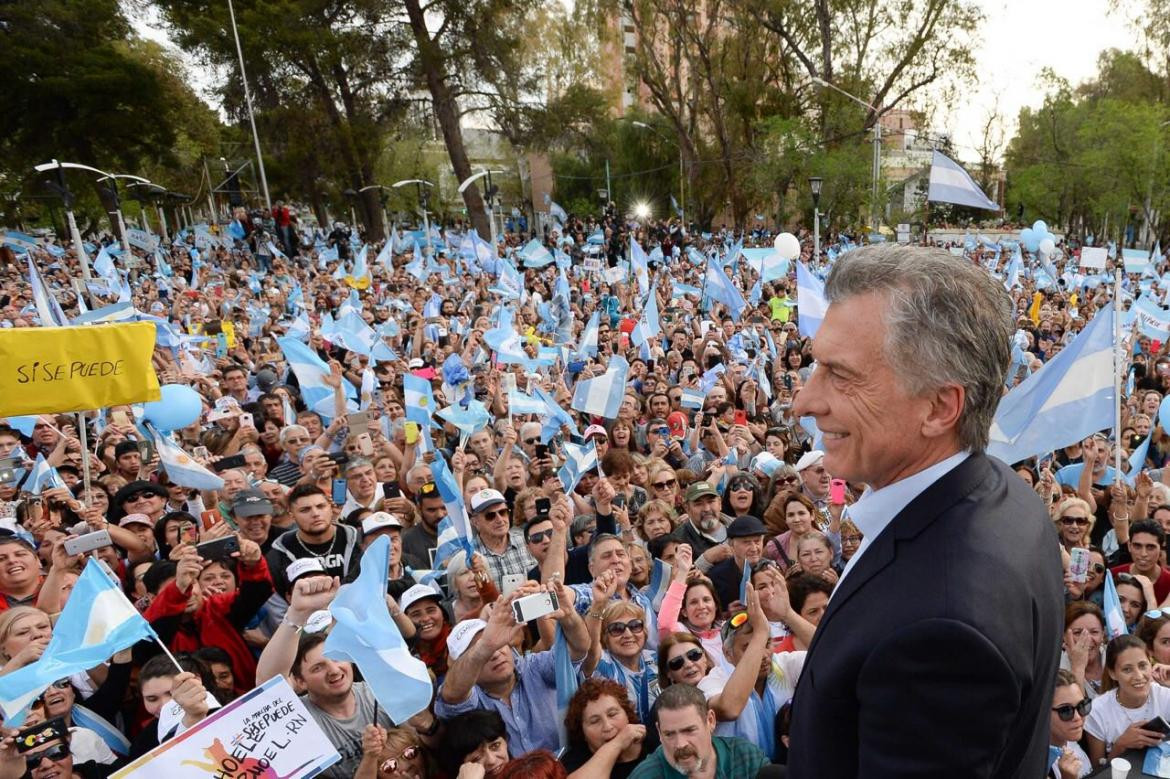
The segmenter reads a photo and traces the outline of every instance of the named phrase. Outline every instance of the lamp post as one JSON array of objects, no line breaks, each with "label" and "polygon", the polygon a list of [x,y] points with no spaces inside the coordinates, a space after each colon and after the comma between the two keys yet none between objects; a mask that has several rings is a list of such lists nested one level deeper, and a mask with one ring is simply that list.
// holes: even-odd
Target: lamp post
[{"label": "lamp post", "polygon": [[160,201],[167,195],[166,189],[152,182],[134,182],[127,186],[135,189],[140,202],[154,202],[160,226],[160,237],[169,244],[169,235],[165,215]]},{"label": "lamp post", "polygon": [[108,180],[107,190],[110,194],[114,203],[118,226],[121,250],[128,253],[129,247],[126,238],[126,230],[117,183],[117,179],[122,178],[144,183],[150,183],[147,179],[129,174],[107,174],[97,180],[100,182]]},{"label": "lamp post", "polygon": [[64,171],[65,167],[77,167],[100,173],[97,169],[71,163],[62,163],[54,159],[51,162],[35,166],[35,171],[40,172],[54,170],[56,174],[56,182],[47,182],[62,200],[71,237],[80,265],[83,279],[88,282],[91,278],[89,259],[84,249],[79,230],[77,226],[73,212],[74,197],[65,180]]},{"label": "lamp post", "polygon": [[683,152],[681,144],[665,135],[649,124],[636,120],[632,120],[632,124],[640,128],[649,130],[665,140],[674,144],[679,154],[679,206],[680,218],[684,223],[685,230],[685,208],[684,185],[684,167]]},{"label": "lamp post", "polygon": [[230,19],[240,67],[240,73],[251,126],[261,183],[267,211],[271,213],[272,208],[265,171],[254,115],[253,105],[246,75],[243,56],[235,18],[232,0],[227,0]]},{"label": "lamp post", "polygon": [[424,229],[429,256],[434,256],[433,244],[429,227],[428,206],[428,189],[434,186],[430,181],[419,179],[408,179],[399,181],[391,185],[392,188],[397,188],[414,183],[417,187],[418,198],[424,222]]},{"label": "lamp post", "polygon": [[877,234],[880,224],[879,185],[880,180],[881,140],[880,110],[871,104],[821,78],[815,76],[811,77],[815,83],[833,90],[874,112],[875,116],[873,127],[872,197],[872,231]]},{"label": "lamp post", "polygon": [[494,202],[499,190],[497,186],[493,185],[491,178],[492,174],[504,175],[505,171],[488,169],[473,175],[461,182],[457,190],[461,194],[478,179],[486,177],[486,184],[484,194],[484,200],[489,221],[489,240],[494,248],[496,244],[496,228],[494,210]]},{"label": "lamp post", "polygon": [[811,176],[808,181],[814,204],[814,262],[820,264],[820,245],[819,222],[819,199],[822,191],[823,179],[817,176]]}]

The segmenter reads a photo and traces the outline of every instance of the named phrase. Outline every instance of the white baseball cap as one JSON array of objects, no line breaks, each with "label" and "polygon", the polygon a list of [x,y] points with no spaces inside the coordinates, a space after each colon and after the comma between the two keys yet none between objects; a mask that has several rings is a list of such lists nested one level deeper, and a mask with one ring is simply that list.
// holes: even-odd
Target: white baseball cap
[{"label": "white baseball cap", "polygon": [[434,598],[441,601],[444,597],[442,592],[431,586],[426,584],[415,584],[406,590],[400,598],[400,608],[404,611],[416,602],[426,598]]},{"label": "white baseball cap", "polygon": [[290,585],[294,583],[299,577],[311,573],[326,573],[324,566],[318,559],[314,557],[297,559],[290,563],[286,569],[286,578]]},{"label": "white baseball cap", "polygon": [[470,510],[473,515],[493,506],[506,503],[506,499],[499,491],[489,488],[485,488],[472,496],[470,502]]},{"label": "white baseball cap", "polygon": [[813,450],[803,454],[794,467],[798,472],[802,471],[819,463],[824,459],[824,452],[819,450]]},{"label": "white baseball cap", "polygon": [[401,529],[403,525],[397,516],[386,512],[376,512],[362,520],[362,528],[363,536],[367,537],[381,530],[389,528],[396,529]]},{"label": "white baseball cap", "polygon": [[481,619],[470,619],[459,622],[450,632],[447,639],[449,658],[453,661],[459,658],[470,646],[474,638],[485,629],[487,623]]}]

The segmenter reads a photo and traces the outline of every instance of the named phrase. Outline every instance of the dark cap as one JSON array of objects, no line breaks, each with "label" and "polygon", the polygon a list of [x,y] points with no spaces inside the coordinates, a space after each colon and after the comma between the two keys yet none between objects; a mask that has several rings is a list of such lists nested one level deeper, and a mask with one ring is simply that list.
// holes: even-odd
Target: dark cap
[{"label": "dark cap", "polygon": [[138,453],[139,451],[137,443],[132,440],[125,440],[120,442],[116,445],[114,455],[116,459],[125,454],[134,453]]},{"label": "dark cap", "polygon": [[237,517],[250,517],[273,513],[273,508],[271,503],[258,488],[246,488],[237,493],[231,505],[232,514]]},{"label": "dark cap", "polygon": [[685,501],[689,503],[703,497],[711,496],[718,497],[718,494],[712,486],[706,481],[697,481],[689,485],[685,494]]},{"label": "dark cap", "polygon": [[112,502],[113,506],[120,508],[123,503],[132,496],[142,492],[150,492],[164,499],[169,496],[167,489],[154,482],[142,480],[138,480],[129,483],[118,490],[114,497]]},{"label": "dark cap", "polygon": [[264,368],[257,372],[256,377],[257,387],[264,392],[270,392],[276,386],[278,379],[277,374],[272,369]]},{"label": "dark cap", "polygon": [[741,538],[750,537],[768,534],[768,530],[761,520],[751,515],[741,515],[732,521],[727,530],[727,538]]}]

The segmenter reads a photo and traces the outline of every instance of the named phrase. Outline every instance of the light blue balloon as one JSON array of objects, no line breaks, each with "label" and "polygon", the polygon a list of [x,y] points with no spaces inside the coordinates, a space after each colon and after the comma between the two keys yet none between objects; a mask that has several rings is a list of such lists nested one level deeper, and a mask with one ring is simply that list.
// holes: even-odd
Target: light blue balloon
[{"label": "light blue balloon", "polygon": [[203,409],[202,399],[198,392],[186,385],[178,384],[169,384],[161,387],[161,395],[160,400],[146,403],[144,407],[144,418],[161,431],[166,432],[181,429],[193,423],[199,419]]},{"label": "light blue balloon", "polygon": [[1042,220],[1038,220],[1033,224],[1032,228],[1034,232],[1042,236],[1048,233],[1048,229],[1046,223]]}]

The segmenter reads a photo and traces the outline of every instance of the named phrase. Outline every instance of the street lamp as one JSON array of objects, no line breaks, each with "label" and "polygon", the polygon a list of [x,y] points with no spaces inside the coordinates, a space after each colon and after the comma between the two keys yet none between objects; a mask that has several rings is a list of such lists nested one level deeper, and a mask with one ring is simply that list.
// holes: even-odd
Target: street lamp
[{"label": "street lamp", "polygon": [[111,196],[114,203],[120,235],[120,243],[123,252],[129,252],[129,247],[126,238],[126,229],[117,186],[117,179],[121,178],[146,183],[150,183],[147,179],[129,174],[107,174],[103,177],[98,179],[99,182],[109,180],[106,190]]},{"label": "street lamp", "polygon": [[881,150],[881,139],[880,110],[871,104],[819,77],[811,76],[814,82],[837,92],[874,112],[875,118],[873,126],[874,135],[873,140],[872,185],[872,229],[874,233],[878,232],[880,224],[879,189]]},{"label": "street lamp", "polygon": [[245,69],[244,61],[233,7],[232,0],[227,0],[230,19],[240,67],[240,73],[249,116],[260,178],[267,211],[271,213],[272,208],[262,155],[254,115],[253,105]]},{"label": "street lamp", "polygon": [[490,241],[492,246],[496,246],[496,226],[494,218],[494,201],[498,191],[498,187],[494,186],[491,179],[492,174],[504,175],[505,171],[494,170],[485,170],[471,176],[459,184],[458,191],[461,195],[472,183],[481,178],[486,177],[486,183],[484,197],[490,229]]},{"label": "street lamp", "polygon": [[683,152],[681,144],[676,140],[670,138],[649,124],[636,120],[630,122],[635,126],[640,128],[649,130],[665,140],[674,144],[679,152],[679,206],[680,218],[684,223],[685,229],[685,208],[684,185],[684,167]]},{"label": "street lamp", "polygon": [[429,227],[428,206],[428,189],[434,186],[430,181],[419,179],[408,179],[399,181],[391,185],[392,188],[399,188],[409,184],[415,184],[417,189],[419,204],[422,211],[426,241],[429,255],[434,257],[434,251],[433,244]]},{"label": "street lamp", "polygon": [[91,277],[88,257],[85,252],[73,212],[74,196],[67,186],[64,176],[64,168],[71,167],[84,169],[99,173],[103,172],[87,166],[70,163],[63,163],[54,159],[51,162],[35,166],[35,170],[40,173],[53,169],[56,173],[56,182],[47,182],[62,200],[71,237],[81,268],[83,280],[89,281]]},{"label": "street lamp", "polygon": [[810,189],[814,203],[814,262],[819,264],[820,260],[819,208],[819,201],[822,190],[823,180],[820,176],[813,176],[808,179]]},{"label": "street lamp", "polygon": [[162,199],[166,197],[168,193],[166,189],[152,182],[148,183],[134,182],[127,186],[137,188],[144,188],[148,191],[138,193],[140,199],[146,201],[153,201],[155,205],[160,225],[160,234],[163,240],[168,243],[170,240],[164,211],[162,205]]}]

